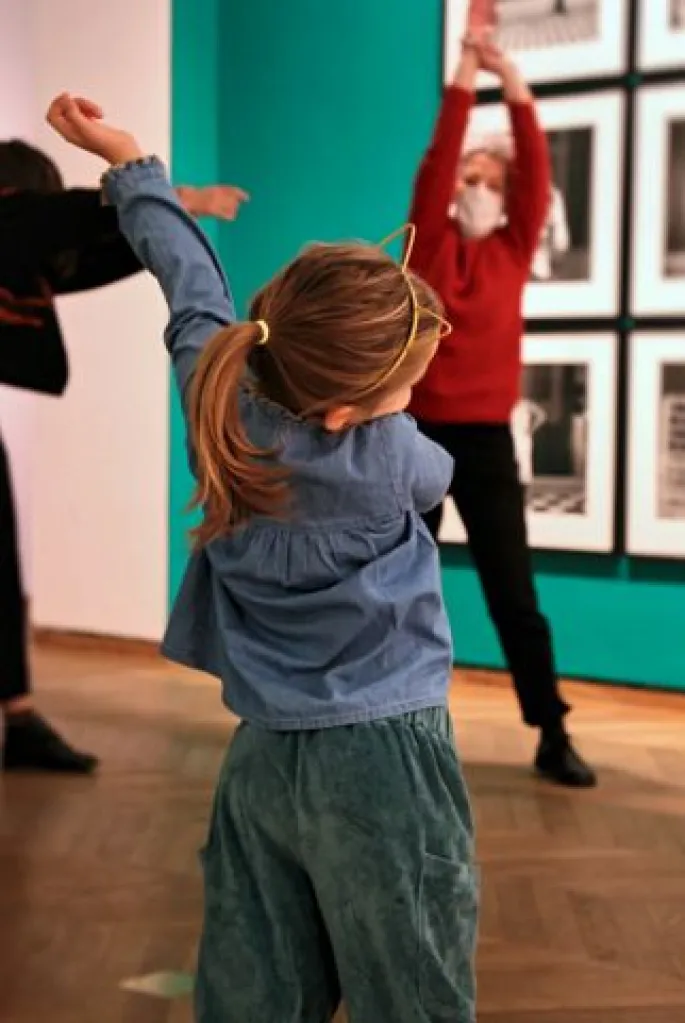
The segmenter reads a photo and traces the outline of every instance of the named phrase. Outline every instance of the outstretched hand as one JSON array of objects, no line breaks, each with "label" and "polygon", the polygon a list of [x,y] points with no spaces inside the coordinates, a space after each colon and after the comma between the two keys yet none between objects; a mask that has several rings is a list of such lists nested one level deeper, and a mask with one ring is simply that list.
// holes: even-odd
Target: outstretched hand
[{"label": "outstretched hand", "polygon": [[[70,144],[100,157],[112,165],[122,164],[141,158],[144,154],[133,135],[127,132],[104,123],[102,107],[88,99],[63,93],[52,101],[46,118],[51,127]],[[177,188],[177,195],[187,212],[196,217],[210,217],[226,220],[235,220],[242,203],[249,199],[248,193],[234,186],[217,185],[203,188]]]},{"label": "outstretched hand", "polygon": [[200,188],[184,187],[177,189],[178,196],[187,211],[192,215],[198,217],[211,217],[219,219],[232,221],[236,219],[242,203],[249,201],[249,195],[243,190],[235,186],[227,185],[217,185]]},{"label": "outstretched hand", "polygon": [[136,140],[130,133],[104,124],[102,107],[89,100],[81,97],[73,97],[66,92],[52,100],[46,118],[51,127],[65,140],[76,147],[100,157],[111,164],[123,163],[140,158],[143,154]]}]

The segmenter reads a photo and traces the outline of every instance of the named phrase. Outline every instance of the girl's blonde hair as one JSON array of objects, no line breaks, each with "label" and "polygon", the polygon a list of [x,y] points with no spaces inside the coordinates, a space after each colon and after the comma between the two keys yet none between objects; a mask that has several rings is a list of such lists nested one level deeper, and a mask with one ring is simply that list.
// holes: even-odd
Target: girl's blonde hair
[{"label": "girl's blonde hair", "polygon": [[369,417],[388,396],[416,382],[423,374],[435,348],[441,324],[442,306],[437,294],[402,264],[398,265],[381,247],[351,243],[347,244],[312,244],[270,281],[252,300],[249,322],[235,324],[220,331],[201,354],[192,383],[189,402],[191,437],[197,460],[197,485],[192,505],[203,509],[203,522],[193,533],[200,546],[238,527],[254,515],[276,517],[284,515],[288,506],[288,470],[278,463],[278,451],[259,449],[248,439],[239,412],[240,390],[251,376],[257,392],[305,420],[320,420],[332,409],[350,406]]}]

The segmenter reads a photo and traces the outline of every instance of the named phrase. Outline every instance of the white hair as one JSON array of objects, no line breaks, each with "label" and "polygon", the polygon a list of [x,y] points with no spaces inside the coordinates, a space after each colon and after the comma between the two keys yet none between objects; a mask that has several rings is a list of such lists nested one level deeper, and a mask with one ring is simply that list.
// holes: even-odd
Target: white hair
[{"label": "white hair", "polygon": [[512,163],[515,153],[513,136],[506,133],[493,133],[485,135],[470,135],[465,142],[462,152],[462,161],[477,153],[484,153],[501,160],[506,163]]}]

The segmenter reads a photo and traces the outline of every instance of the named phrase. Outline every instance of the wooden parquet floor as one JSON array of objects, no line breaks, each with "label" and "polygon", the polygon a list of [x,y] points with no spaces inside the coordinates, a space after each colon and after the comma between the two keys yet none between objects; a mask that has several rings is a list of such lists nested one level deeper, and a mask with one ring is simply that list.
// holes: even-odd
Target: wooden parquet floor
[{"label": "wooden parquet floor", "polygon": [[[168,1001],[120,991],[121,980],[161,970],[192,971],[201,899],[196,851],[202,842],[214,778],[233,725],[219,704],[217,686],[210,680],[185,674],[149,657],[50,650],[36,655],[40,705],[79,743],[103,755],[103,770],[96,780],[0,776],[0,1021],[11,1023],[188,1023],[192,1013],[187,999]],[[480,959],[480,1020],[484,1023],[685,1023],[685,698],[569,685],[575,731],[584,752],[602,771],[597,791],[574,793],[547,787],[529,774],[534,737],[519,724],[514,698],[508,689],[473,675],[453,686],[452,706],[478,818],[480,857],[485,874]]]}]

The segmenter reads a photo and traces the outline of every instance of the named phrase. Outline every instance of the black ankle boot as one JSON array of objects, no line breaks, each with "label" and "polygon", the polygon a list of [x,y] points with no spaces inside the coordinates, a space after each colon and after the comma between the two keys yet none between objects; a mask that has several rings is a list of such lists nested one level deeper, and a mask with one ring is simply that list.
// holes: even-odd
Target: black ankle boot
[{"label": "black ankle boot", "polygon": [[553,729],[543,730],[535,761],[535,770],[543,777],[550,781],[567,787],[586,788],[594,787],[597,783],[597,776],[590,766],[584,761],[574,748],[571,739],[562,727],[558,726]]},{"label": "black ankle boot", "polygon": [[90,774],[97,768],[98,761],[96,757],[73,749],[40,715],[33,711],[5,715],[5,732],[2,765],[5,771],[32,770],[65,773]]}]

